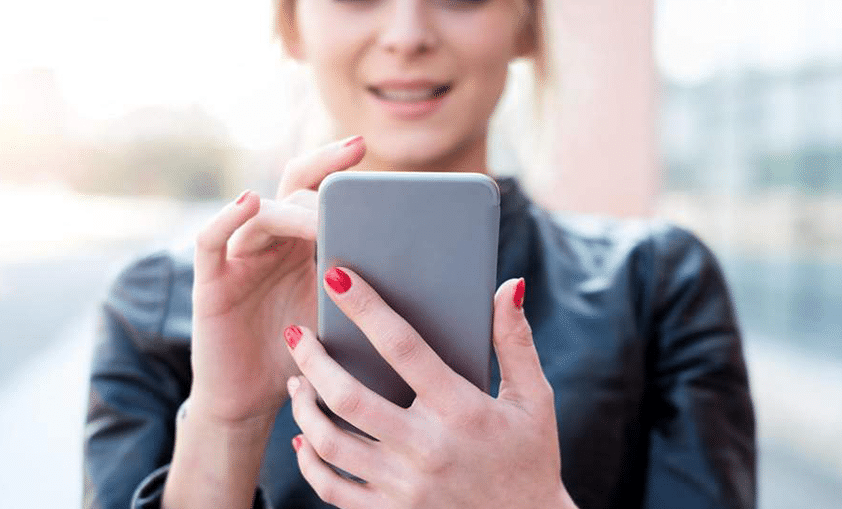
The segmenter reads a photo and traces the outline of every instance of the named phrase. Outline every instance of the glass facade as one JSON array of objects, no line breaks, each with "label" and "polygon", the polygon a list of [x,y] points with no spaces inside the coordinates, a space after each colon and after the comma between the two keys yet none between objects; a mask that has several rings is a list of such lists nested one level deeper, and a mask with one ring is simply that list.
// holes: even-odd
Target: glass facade
[{"label": "glass facade", "polygon": [[693,229],[717,250],[727,271],[744,327],[773,341],[785,342],[842,360],[842,63],[825,65],[807,62],[798,67],[766,71],[748,68],[723,72],[703,82],[688,85],[665,80],[662,89],[661,140],[665,178],[660,212],[678,218]]}]

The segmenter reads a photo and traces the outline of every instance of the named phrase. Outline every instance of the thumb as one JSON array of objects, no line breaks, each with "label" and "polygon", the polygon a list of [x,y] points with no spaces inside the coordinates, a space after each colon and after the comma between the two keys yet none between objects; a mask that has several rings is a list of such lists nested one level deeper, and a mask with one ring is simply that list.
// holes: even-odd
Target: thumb
[{"label": "thumb", "polygon": [[523,278],[506,280],[500,287],[495,296],[493,326],[493,344],[500,368],[501,380],[499,396],[506,399],[522,400],[530,397],[538,387],[546,386],[546,381],[534,343],[531,328],[524,314],[522,307],[525,291],[525,282]]}]

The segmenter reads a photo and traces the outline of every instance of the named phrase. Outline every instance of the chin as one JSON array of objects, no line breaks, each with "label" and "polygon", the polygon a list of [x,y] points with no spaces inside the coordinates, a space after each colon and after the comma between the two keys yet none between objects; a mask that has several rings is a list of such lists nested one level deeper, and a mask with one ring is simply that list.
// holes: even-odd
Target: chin
[{"label": "chin", "polygon": [[375,139],[369,138],[368,149],[379,160],[392,167],[411,169],[415,171],[421,171],[443,166],[445,162],[458,146],[452,137],[446,136],[440,131],[434,132],[406,132],[404,136],[386,135],[379,136]]}]

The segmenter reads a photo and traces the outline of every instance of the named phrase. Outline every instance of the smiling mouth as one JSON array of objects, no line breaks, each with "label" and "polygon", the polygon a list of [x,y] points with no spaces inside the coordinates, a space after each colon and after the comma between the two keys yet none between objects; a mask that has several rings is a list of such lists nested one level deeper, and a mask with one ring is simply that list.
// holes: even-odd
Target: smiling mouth
[{"label": "smiling mouth", "polygon": [[384,100],[396,102],[417,102],[435,99],[439,98],[451,90],[452,86],[450,85],[443,85],[424,95],[414,94],[407,94],[389,95],[385,94],[379,89],[375,87],[368,87],[368,90],[377,97]]}]

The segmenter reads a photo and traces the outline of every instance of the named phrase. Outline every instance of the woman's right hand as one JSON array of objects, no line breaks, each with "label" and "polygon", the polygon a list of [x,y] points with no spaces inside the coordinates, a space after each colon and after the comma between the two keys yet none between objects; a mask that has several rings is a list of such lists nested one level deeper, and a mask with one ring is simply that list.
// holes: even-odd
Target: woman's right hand
[{"label": "woman's right hand", "polygon": [[255,192],[248,192],[240,202],[229,203],[199,231],[195,242],[193,294],[192,355],[193,383],[190,396],[190,410],[223,425],[240,425],[257,420],[273,422],[277,412],[287,399],[286,379],[299,372],[281,336],[286,326],[292,323],[303,324],[315,331],[317,316],[317,288],[315,258],[318,207],[317,188],[326,175],[358,164],[366,151],[361,136],[328,145],[292,160],[286,165],[274,200],[260,198]]}]

